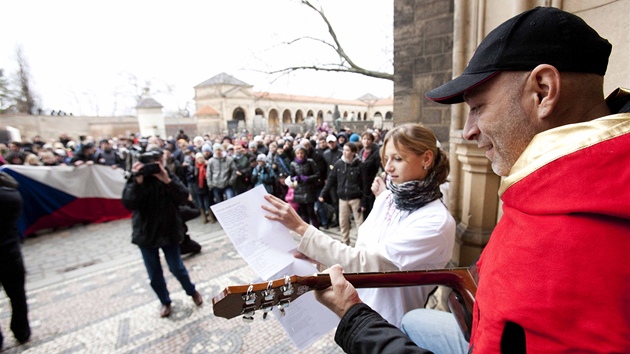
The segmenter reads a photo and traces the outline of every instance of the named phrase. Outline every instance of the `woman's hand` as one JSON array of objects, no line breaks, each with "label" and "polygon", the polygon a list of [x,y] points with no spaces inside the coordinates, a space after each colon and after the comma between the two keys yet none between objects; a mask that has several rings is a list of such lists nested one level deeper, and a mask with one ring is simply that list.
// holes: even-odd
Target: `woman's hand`
[{"label": "woman's hand", "polygon": [[375,196],[377,196],[385,190],[386,190],[386,184],[384,180],[385,176],[385,174],[382,175],[384,176],[376,176],[371,186],[371,190]]},{"label": "woman's hand", "polygon": [[309,226],[288,203],[270,194],[268,194],[263,197],[272,205],[263,205],[260,207],[271,214],[265,215],[266,219],[278,221],[287,228],[297,233],[298,235],[303,236]]},{"label": "woman's hand", "polygon": [[305,260],[311,263],[318,265],[322,264],[321,263],[307,256],[301,252],[297,251],[293,253],[294,257],[294,258],[299,259]]}]

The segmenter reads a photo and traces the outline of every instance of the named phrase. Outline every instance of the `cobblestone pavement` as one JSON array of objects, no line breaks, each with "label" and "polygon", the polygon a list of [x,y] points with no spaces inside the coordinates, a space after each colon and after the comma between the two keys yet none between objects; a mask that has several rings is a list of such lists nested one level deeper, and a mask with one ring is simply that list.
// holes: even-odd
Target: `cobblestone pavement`
[{"label": "cobblestone pavement", "polygon": [[[138,247],[130,243],[131,221],[127,219],[98,224],[79,225],[30,237],[24,241],[22,250],[27,270],[27,293],[32,334],[30,342],[20,346],[9,330],[10,304],[4,293],[0,291],[0,324],[5,338],[3,353],[285,353],[299,352],[273,316],[263,321],[259,314],[254,322],[245,322],[238,318],[228,320],[213,316],[211,299],[227,286],[245,284],[256,278],[254,273],[239,256],[219,224],[202,224],[201,217],[188,222],[190,236],[204,247],[201,253],[183,258],[192,279],[205,299],[204,305],[198,308],[184,292],[177,281],[168,271],[164,262],[165,274],[173,302],[173,312],[167,320],[159,317],[159,301],[150,287]],[[334,330],[306,349],[302,353],[342,353],[333,340]],[[339,238],[339,229],[330,229],[331,236]],[[351,237],[354,242],[357,233],[354,228]]]}]

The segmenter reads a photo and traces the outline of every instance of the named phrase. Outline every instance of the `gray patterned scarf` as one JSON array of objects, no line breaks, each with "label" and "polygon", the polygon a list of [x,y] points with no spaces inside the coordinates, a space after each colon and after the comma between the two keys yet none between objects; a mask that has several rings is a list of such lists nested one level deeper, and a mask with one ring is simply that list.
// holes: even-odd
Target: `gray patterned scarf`
[{"label": "gray patterned scarf", "polygon": [[387,187],[392,193],[397,210],[412,212],[422,207],[432,201],[441,198],[442,194],[439,187],[439,183],[435,178],[435,172],[432,168],[431,171],[425,179],[420,181],[416,180],[405,182],[401,184],[394,184],[388,176],[386,181]]}]

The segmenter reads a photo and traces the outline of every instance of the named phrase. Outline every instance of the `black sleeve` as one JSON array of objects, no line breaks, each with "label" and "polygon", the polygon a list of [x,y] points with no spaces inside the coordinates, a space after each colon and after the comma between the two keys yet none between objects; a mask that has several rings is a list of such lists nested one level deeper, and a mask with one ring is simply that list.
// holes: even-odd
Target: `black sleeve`
[{"label": "black sleeve", "polygon": [[187,188],[183,184],[178,177],[168,172],[168,174],[171,179],[171,183],[165,185],[167,194],[169,194],[176,205],[185,205],[188,199],[189,192]]},{"label": "black sleeve", "polygon": [[363,304],[357,304],[350,308],[340,321],[335,336],[336,343],[347,353],[372,353],[376,354],[387,353],[420,353],[427,354],[431,352],[416,346],[400,329],[389,323],[367,305]]}]

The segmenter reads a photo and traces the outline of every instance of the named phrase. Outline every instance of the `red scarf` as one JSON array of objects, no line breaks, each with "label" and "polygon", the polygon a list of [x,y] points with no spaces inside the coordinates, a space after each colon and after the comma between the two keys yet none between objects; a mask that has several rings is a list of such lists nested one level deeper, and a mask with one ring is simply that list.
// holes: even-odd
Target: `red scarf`
[{"label": "red scarf", "polygon": [[206,164],[204,163],[200,163],[202,164],[197,163],[196,166],[197,167],[199,171],[198,176],[198,182],[199,188],[203,188],[206,178]]}]

